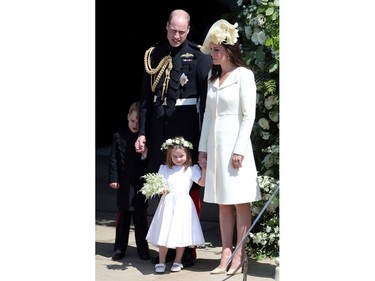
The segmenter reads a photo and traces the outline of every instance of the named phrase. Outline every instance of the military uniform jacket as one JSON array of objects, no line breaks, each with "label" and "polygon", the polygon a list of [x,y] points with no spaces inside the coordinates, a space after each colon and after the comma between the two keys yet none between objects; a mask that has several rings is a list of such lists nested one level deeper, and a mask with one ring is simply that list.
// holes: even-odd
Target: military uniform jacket
[{"label": "military uniform jacket", "polygon": [[136,140],[139,134],[131,132],[127,126],[114,134],[111,151],[109,165],[109,183],[113,182],[117,182],[121,185],[117,192],[117,205],[119,209],[129,210],[132,211],[136,209],[144,209],[148,207],[147,200],[145,203],[145,196],[138,192],[143,185],[144,181],[140,177],[146,174],[147,160],[141,160],[141,154],[136,152],[134,146]]},{"label": "military uniform jacket", "polygon": [[[151,86],[152,82],[152,76],[145,71],[142,84],[140,114],[140,125],[139,134],[146,136],[146,144],[149,149],[149,172],[157,172],[160,165],[164,163],[165,159],[164,153],[160,149],[161,144],[168,138],[178,136],[182,136],[186,139],[192,142],[194,148],[192,152],[193,162],[197,160],[197,151],[200,133],[200,128],[204,111],[207,89],[207,76],[212,64],[211,57],[202,53],[196,44],[186,40],[180,47],[176,48],[171,47],[168,41],[154,45],[150,60],[151,67],[156,68],[162,59],[169,54],[172,58],[172,62],[173,66],[170,72],[170,78],[167,91],[163,95],[162,91],[165,78],[165,72],[161,77],[153,93]],[[196,99],[197,103],[186,105],[177,105],[182,101],[193,101]],[[183,84],[183,77],[187,78]]]}]

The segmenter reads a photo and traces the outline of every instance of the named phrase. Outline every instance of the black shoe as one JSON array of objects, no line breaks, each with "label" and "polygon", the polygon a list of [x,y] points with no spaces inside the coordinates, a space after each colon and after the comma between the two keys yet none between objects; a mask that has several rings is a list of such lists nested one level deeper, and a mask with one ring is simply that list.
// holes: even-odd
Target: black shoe
[{"label": "black shoe", "polygon": [[182,259],[182,263],[184,268],[186,268],[190,267],[194,265],[194,259]]},{"label": "black shoe", "polygon": [[112,259],[113,261],[117,261],[123,259],[123,258],[125,255],[125,253],[120,250],[115,250],[114,255],[113,253]]},{"label": "black shoe", "polygon": [[185,268],[190,267],[194,265],[195,258],[193,256],[193,248],[186,247],[184,253],[182,257],[182,263],[184,267]]},{"label": "black shoe", "polygon": [[150,255],[147,253],[143,253],[145,254],[139,254],[139,258],[142,260],[150,260]]},{"label": "black shoe", "polygon": [[176,254],[176,249],[168,249],[168,251],[166,256],[166,260],[167,264],[169,262],[173,262],[175,258]]},{"label": "black shoe", "polygon": [[158,264],[159,262],[159,256],[156,256],[151,258],[151,263],[154,264]]}]

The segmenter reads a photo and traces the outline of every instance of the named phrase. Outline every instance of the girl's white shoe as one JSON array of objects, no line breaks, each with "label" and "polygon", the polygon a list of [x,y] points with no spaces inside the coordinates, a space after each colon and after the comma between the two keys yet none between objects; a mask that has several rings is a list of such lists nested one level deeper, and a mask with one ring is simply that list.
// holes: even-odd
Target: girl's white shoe
[{"label": "girl's white shoe", "polygon": [[183,264],[175,262],[174,262],[171,268],[172,273],[173,272],[176,272],[181,271],[182,267],[183,269]]},{"label": "girl's white shoe", "polygon": [[164,273],[165,271],[166,265],[162,263],[159,263],[155,265],[155,272],[158,273]]}]

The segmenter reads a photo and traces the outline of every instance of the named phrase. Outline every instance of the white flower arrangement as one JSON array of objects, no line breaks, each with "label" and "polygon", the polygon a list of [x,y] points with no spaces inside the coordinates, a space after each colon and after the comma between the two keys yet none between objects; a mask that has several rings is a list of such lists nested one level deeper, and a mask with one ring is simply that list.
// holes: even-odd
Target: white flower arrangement
[{"label": "white flower arrangement", "polygon": [[255,31],[252,36],[251,39],[254,43],[256,45],[264,45],[266,41],[268,38],[265,33],[264,31],[258,31],[260,32]]},{"label": "white flower arrangement", "polygon": [[[260,126],[254,126],[254,141],[262,140],[266,140],[254,149],[257,161],[260,168],[258,173],[263,176],[260,181],[260,185],[262,196],[262,200],[252,203],[253,216],[257,215],[273,192],[274,188],[278,183],[279,175],[279,58],[279,0],[271,1],[258,0],[250,1],[237,0],[237,3],[240,8],[238,15],[239,33],[242,38],[241,45],[241,49],[249,64],[254,71],[257,80],[259,80],[259,87],[256,97],[256,102],[259,107],[259,115],[254,122]],[[268,206],[255,227],[251,236],[251,241],[248,246],[249,255],[258,259],[279,257],[279,197],[277,194]],[[252,51],[257,48],[257,52]],[[261,44],[262,48],[258,48]]]},{"label": "white flower arrangement", "polygon": [[187,84],[187,83],[189,80],[187,76],[186,77],[185,73],[183,73],[180,78],[180,83],[182,87]]},{"label": "white flower arrangement", "polygon": [[167,150],[170,148],[177,147],[181,147],[186,148],[193,149],[193,147],[192,143],[186,140],[182,137],[176,137],[172,139],[168,139],[162,144],[160,149],[163,150]]},{"label": "white flower arrangement", "polygon": [[259,126],[263,129],[265,130],[269,130],[270,127],[269,124],[268,120],[264,118],[260,118],[258,122]]},{"label": "white flower arrangement", "polygon": [[262,138],[262,139],[267,140],[269,139],[270,135],[270,133],[268,132],[262,131],[261,130],[260,135]]},{"label": "white flower arrangement", "polygon": [[275,96],[272,95],[268,97],[264,100],[264,104],[265,108],[269,110],[272,109],[273,105],[277,104],[276,103],[276,99]]},{"label": "white flower arrangement", "polygon": [[140,192],[146,197],[146,201],[152,198],[156,195],[158,195],[169,192],[166,181],[163,175],[156,173],[149,173],[141,177],[145,179],[145,182],[143,186],[138,192]]},{"label": "white flower arrangement", "polygon": [[[251,256],[257,259],[261,259],[267,256],[270,257],[278,256],[279,248],[279,235],[280,237],[279,228],[279,195],[277,194],[273,198],[256,226],[257,229],[249,234],[252,251]],[[253,202],[252,207],[252,212],[254,216],[258,215],[270,197],[275,191],[279,184],[279,180],[269,176],[258,176],[258,183],[261,190],[262,200]]]},{"label": "white flower arrangement", "polygon": [[271,111],[270,110],[269,115],[270,120],[276,123],[278,123],[279,119],[279,113],[276,111]]}]

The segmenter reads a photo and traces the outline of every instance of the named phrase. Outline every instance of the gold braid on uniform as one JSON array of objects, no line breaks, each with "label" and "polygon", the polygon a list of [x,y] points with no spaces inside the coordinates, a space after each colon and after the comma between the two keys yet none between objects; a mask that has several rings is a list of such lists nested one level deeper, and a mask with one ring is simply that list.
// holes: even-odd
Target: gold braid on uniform
[{"label": "gold braid on uniform", "polygon": [[159,82],[160,79],[164,72],[165,72],[165,78],[163,84],[162,95],[162,99],[163,97],[165,92],[167,92],[169,82],[170,78],[170,72],[173,66],[172,61],[172,57],[169,55],[164,57],[159,63],[156,68],[152,68],[151,63],[151,54],[154,48],[155,47],[151,47],[145,52],[144,59],[144,63],[146,72],[151,75],[151,87],[153,92],[155,92],[156,87]]}]

